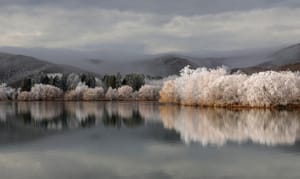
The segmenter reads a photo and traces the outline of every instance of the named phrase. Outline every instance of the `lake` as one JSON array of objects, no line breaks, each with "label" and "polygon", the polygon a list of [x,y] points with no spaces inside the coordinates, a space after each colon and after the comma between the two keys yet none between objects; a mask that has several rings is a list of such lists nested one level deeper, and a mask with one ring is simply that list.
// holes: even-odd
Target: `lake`
[{"label": "lake", "polygon": [[119,179],[200,179],[252,179],[256,178],[277,179],[287,178],[292,179],[300,179],[300,111],[295,110],[227,109],[184,107],[176,105],[161,105],[155,102],[1,102],[0,107],[0,168],[1,178],[22,179],[84,178]]}]

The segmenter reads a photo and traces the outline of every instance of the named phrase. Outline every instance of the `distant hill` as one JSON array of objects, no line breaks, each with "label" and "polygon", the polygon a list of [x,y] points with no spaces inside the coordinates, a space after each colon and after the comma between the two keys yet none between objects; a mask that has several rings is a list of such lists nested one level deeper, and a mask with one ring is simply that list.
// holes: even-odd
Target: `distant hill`
[{"label": "distant hill", "polygon": [[22,55],[17,55],[5,53],[0,53],[0,82],[11,83],[17,82],[24,77],[34,75],[42,72],[49,73],[69,73],[73,72],[78,73],[85,72],[89,72],[101,75],[114,73],[121,72],[124,74],[129,73],[142,73],[146,75],[157,76],[163,77],[175,74],[178,74],[181,69],[189,64],[192,68],[196,68],[200,66],[213,67],[212,61],[208,60],[203,60],[171,54],[165,55],[156,56],[152,58],[132,61],[119,62],[113,61],[114,62],[109,62],[102,60],[96,59],[92,59],[82,60],[79,66],[75,62],[76,67],[73,67],[61,64],[56,64],[44,61],[33,57]]},{"label": "distant hill", "polygon": [[189,64],[192,68],[203,67],[215,67],[217,63],[210,58],[204,59],[190,57],[173,54],[165,54],[163,55],[157,55],[149,56],[146,58],[137,60],[127,61],[118,61],[92,60],[81,60],[81,62],[73,65],[77,65],[86,70],[89,70],[95,73],[102,74],[110,74],[120,72],[123,74],[132,73],[142,73],[146,75],[157,76],[165,77],[171,75],[178,74],[181,69]]},{"label": "distant hill", "polygon": [[[200,55],[197,53],[189,53],[183,54],[179,53],[159,54],[152,55],[148,54],[144,54],[141,52],[130,52],[118,51],[96,50],[86,51],[62,49],[27,48],[8,47],[4,48],[0,48],[1,51],[20,54],[23,54],[45,60],[50,63],[69,65],[88,71],[99,74],[114,74],[118,72],[123,74],[136,72],[147,74],[154,76],[166,76],[174,74],[178,74],[179,70],[186,65],[190,65],[193,67],[207,67],[211,68],[224,65],[230,68],[242,68],[256,65],[268,61],[265,57],[280,48],[258,49],[246,49],[243,51],[236,51],[219,53],[215,53],[204,55]],[[199,49],[200,54],[201,49]]]},{"label": "distant hill", "polygon": [[233,71],[239,70],[249,74],[257,72],[269,70],[282,71],[290,70],[293,71],[300,71],[300,44],[296,44],[282,49],[277,51],[266,57],[265,58],[267,59],[266,62],[258,64],[258,65],[251,67],[246,68],[234,69]]},{"label": "distant hill", "polygon": [[[4,53],[0,53],[0,82],[6,82],[10,83],[18,80],[26,76],[36,74],[41,72],[58,73],[67,73],[74,72],[78,73],[83,72],[89,72],[100,75],[109,74],[115,74],[120,71],[122,74],[135,73],[142,73],[146,75],[165,77],[171,75],[178,74],[181,69],[189,64],[191,68],[204,67],[213,68],[224,65],[235,71],[239,70],[249,74],[256,72],[270,70],[291,70],[296,71],[300,70],[300,44],[296,44],[291,46],[277,50],[258,52],[252,52],[247,54],[227,56],[222,56],[207,58],[190,56],[178,54],[143,55],[133,56],[131,61],[129,55],[125,55],[123,60],[111,60],[111,58],[107,59],[97,53],[87,58],[88,54],[73,53],[73,51],[68,51],[68,53],[59,53],[60,55],[56,56],[56,51],[51,51],[45,55],[41,55],[37,58],[29,56]],[[47,57],[47,61],[43,61],[44,57]],[[63,58],[65,54],[67,58]],[[53,55],[53,60],[50,59]]]},{"label": "distant hill", "polygon": [[277,67],[290,64],[300,63],[300,42],[299,44],[293,45],[282,49],[272,54],[268,57],[269,61],[257,65],[265,68],[270,68]]},{"label": "distant hill", "polygon": [[[144,72],[150,75],[161,76],[167,76],[175,74],[178,74],[181,69],[188,65],[192,67],[193,68],[197,68],[201,65],[197,63],[191,59],[184,57],[168,54],[170,55],[165,55],[157,57],[153,59],[149,59],[149,60],[135,62],[134,66],[139,66],[139,69],[143,69],[139,72],[145,71]],[[205,65],[204,64],[200,66],[207,66]]]},{"label": "distant hill", "polygon": [[21,79],[27,76],[37,74],[41,72],[50,73],[68,73],[75,72],[77,73],[82,72],[84,71],[73,67],[72,67],[64,65],[58,65],[43,61],[32,57],[21,55],[17,55],[4,53],[0,53],[0,82],[11,83],[12,83]]}]

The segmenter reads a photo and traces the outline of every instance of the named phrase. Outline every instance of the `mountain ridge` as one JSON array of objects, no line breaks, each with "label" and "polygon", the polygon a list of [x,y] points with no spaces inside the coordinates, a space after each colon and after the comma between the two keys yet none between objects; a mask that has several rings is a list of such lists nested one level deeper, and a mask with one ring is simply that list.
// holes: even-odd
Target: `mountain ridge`
[{"label": "mountain ridge", "polygon": [[300,43],[298,43],[281,49],[271,54],[267,57],[268,61],[259,64],[251,67],[236,69],[234,70],[239,70],[248,74],[249,74],[257,72],[270,70],[279,71],[285,71],[291,69],[293,70],[291,71],[300,71]]},{"label": "mountain ridge", "polygon": [[24,55],[5,53],[0,53],[0,64],[1,62],[0,71],[0,82],[11,83],[12,83],[28,76],[37,74],[42,72],[49,73],[70,73],[75,72],[73,73],[85,72],[82,70],[71,66],[63,65],[59,65],[48,62],[38,59],[37,58]]},{"label": "mountain ridge", "polygon": [[[141,60],[110,61],[100,58],[90,58],[82,59],[78,64],[74,59],[74,63],[64,64],[63,63],[59,64],[49,62],[49,60],[42,60],[39,58],[25,55],[6,53],[0,53],[0,81],[8,83],[19,80],[21,78],[43,72],[50,73],[92,73],[100,76],[106,74],[115,74],[119,72],[123,74],[132,73],[142,73],[146,75],[165,77],[170,75],[179,74],[179,71],[184,67],[188,65],[192,68],[204,67],[213,68],[220,66],[228,66],[233,72],[238,70],[249,74],[262,71],[271,70],[279,71],[282,70],[289,70],[296,71],[300,70],[300,43],[299,43],[278,50],[268,54],[259,55],[237,56],[233,58],[227,57],[195,57],[187,55],[176,54],[174,53],[146,56]],[[253,58],[258,58],[263,62],[253,66],[232,68],[233,64],[240,61],[248,62],[244,64],[251,64],[247,61]]]}]

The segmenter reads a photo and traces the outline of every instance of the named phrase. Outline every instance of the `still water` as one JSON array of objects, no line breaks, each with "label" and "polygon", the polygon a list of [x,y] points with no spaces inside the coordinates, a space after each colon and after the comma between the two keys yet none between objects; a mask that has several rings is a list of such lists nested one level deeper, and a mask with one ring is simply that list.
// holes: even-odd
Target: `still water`
[{"label": "still water", "polygon": [[40,102],[20,103],[0,103],[0,179],[43,179],[68,178],[135,179],[167,179],[171,178],[186,179],[196,179],[200,178],[211,179],[249,179],[259,178],[274,179],[300,179],[300,122],[300,111],[274,110],[242,110],[204,109],[192,107],[182,107],[175,105],[160,105],[156,103],[128,102]]}]

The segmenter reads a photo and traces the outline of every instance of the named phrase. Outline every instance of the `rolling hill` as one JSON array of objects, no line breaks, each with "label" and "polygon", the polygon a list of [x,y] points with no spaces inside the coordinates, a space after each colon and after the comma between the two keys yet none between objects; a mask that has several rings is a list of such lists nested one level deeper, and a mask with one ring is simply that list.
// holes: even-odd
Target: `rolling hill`
[{"label": "rolling hill", "polygon": [[115,61],[111,62],[102,60],[94,59],[82,60],[82,63],[72,63],[75,67],[62,64],[56,64],[38,59],[38,58],[22,55],[17,55],[5,53],[0,53],[0,82],[13,83],[25,77],[43,72],[48,73],[78,73],[87,72],[96,74],[100,75],[109,74],[120,72],[124,74],[129,73],[142,73],[146,75],[159,76],[163,77],[175,74],[178,74],[181,69],[189,64],[193,69],[200,66],[213,67],[210,60],[200,60],[182,56],[169,54],[141,60],[129,61],[122,62]]},{"label": "rolling hill", "polygon": [[285,71],[289,70],[294,71],[300,71],[300,43],[279,50],[265,57],[265,61],[267,61],[251,67],[236,69],[232,70],[234,71],[239,70],[248,74],[254,73],[257,72],[269,70],[280,71]]},{"label": "rolling hill", "polygon": [[[4,53],[0,53],[0,82],[12,83],[21,79],[27,76],[36,74],[41,72],[52,73],[69,73],[73,72],[77,73],[86,72],[102,75],[107,74],[115,74],[120,71],[122,74],[133,73],[142,73],[146,75],[165,77],[171,75],[178,74],[181,69],[189,64],[192,68],[203,67],[207,67],[212,68],[224,65],[232,69],[233,72],[239,70],[249,74],[260,71],[273,70],[279,71],[284,70],[289,70],[296,71],[300,70],[300,44],[296,44],[291,46],[274,51],[260,54],[255,53],[244,56],[208,58],[202,58],[176,54],[146,55],[137,59],[133,58],[132,60],[108,60],[104,58],[96,58],[76,59],[63,60],[63,55],[52,61],[60,61],[60,64],[52,63],[48,56],[47,62],[39,59],[45,59],[40,56],[37,58],[29,56]],[[85,56],[83,54],[80,58]]]},{"label": "rolling hill", "polygon": [[87,60],[75,61],[77,63],[73,63],[74,66],[79,67],[85,70],[93,72],[99,74],[114,74],[119,72],[123,74],[132,73],[142,73],[146,75],[157,76],[165,77],[171,75],[178,74],[181,69],[189,64],[193,68],[202,66],[209,67],[214,67],[217,65],[210,59],[199,59],[191,57],[172,54],[168,54],[164,55],[155,55],[145,58],[137,60],[121,61],[115,61],[99,60],[95,59],[91,60]]},{"label": "rolling hill", "polygon": [[192,68],[196,68],[200,66],[205,66],[207,67],[211,66],[207,63],[202,63],[197,62],[191,58],[177,55],[168,54],[168,55],[159,56],[155,58],[146,60],[144,61],[136,61],[133,66],[139,67],[137,68],[141,70],[138,72],[143,72],[150,75],[157,76],[161,76],[163,77],[171,75],[178,74],[181,69],[188,65],[192,67]]},{"label": "rolling hill", "polygon": [[4,53],[0,53],[0,82],[11,83],[12,83],[21,79],[27,76],[33,75],[41,72],[50,73],[67,73],[76,72],[74,73],[84,72],[84,71],[77,68],[72,67],[64,65],[58,65],[40,60],[33,57],[26,56],[22,55],[17,55]]},{"label": "rolling hill", "polygon": [[278,51],[277,51],[269,56],[269,61],[266,62],[258,65],[259,66],[267,68],[270,68],[277,67],[285,65],[292,64],[300,63],[300,43],[282,49]]}]

